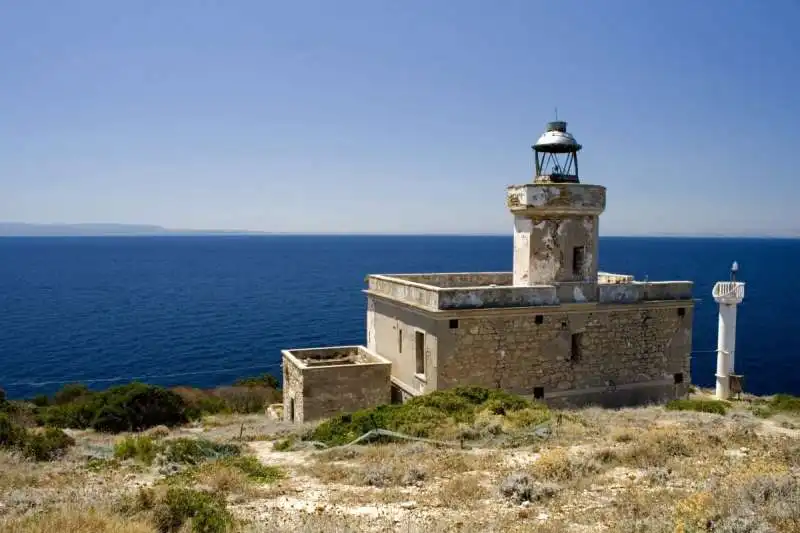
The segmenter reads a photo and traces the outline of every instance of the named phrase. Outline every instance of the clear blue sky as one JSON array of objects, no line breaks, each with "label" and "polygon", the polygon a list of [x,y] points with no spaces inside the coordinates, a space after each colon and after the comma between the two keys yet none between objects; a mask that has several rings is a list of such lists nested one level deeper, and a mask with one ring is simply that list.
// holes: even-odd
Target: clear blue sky
[{"label": "clear blue sky", "polygon": [[0,221],[153,223],[175,228],[217,228],[312,232],[408,232],[511,233],[511,217],[505,206],[505,187],[532,179],[531,145],[557,109],[584,148],[579,162],[583,181],[608,186],[608,208],[601,220],[601,234],[698,233],[800,234],[798,155],[800,143],[800,3],[794,0],[615,1],[453,0],[200,1],[4,0],[0,5]]}]

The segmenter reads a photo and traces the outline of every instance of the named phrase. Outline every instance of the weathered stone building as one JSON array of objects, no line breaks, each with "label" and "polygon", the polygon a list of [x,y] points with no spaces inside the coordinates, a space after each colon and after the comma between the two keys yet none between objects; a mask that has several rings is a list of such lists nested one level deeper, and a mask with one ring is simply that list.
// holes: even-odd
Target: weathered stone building
[{"label": "weathered stone building", "polygon": [[[577,153],[581,148],[562,122],[552,122],[534,146],[536,171],[533,183],[508,187],[506,203],[514,218],[513,272],[494,273],[442,273],[375,275],[368,276],[366,346],[359,349],[391,362],[391,399],[396,402],[430,391],[462,385],[495,387],[555,404],[620,406],[662,401],[684,394],[689,383],[693,308],[691,281],[637,281],[631,276],[598,272],[598,222],[606,202],[606,189],[601,186],[580,183],[577,170]],[[305,419],[377,404],[388,399],[376,393],[376,387],[389,385],[370,368],[354,365],[349,368],[362,378],[340,379],[333,367],[321,367],[314,387],[298,386],[290,357],[290,352],[284,352],[285,401],[305,406]]]}]

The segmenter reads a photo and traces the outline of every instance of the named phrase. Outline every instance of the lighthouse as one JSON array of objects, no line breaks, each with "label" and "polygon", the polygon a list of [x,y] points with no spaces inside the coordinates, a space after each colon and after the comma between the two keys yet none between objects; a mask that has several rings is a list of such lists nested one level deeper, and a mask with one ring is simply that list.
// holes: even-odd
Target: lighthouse
[{"label": "lighthouse", "polygon": [[556,283],[596,283],[598,276],[598,239],[599,217],[605,208],[606,187],[582,183],[578,174],[578,153],[582,147],[567,129],[567,122],[554,120],[546,125],[546,130],[533,145],[535,169],[534,182],[509,188],[508,205],[514,216],[513,286],[525,287]]},{"label": "lighthouse", "polygon": [[738,265],[735,261],[731,268],[731,281],[721,281],[716,283],[712,292],[713,296],[719,307],[716,383],[716,399],[727,400],[731,395],[731,377],[734,373],[737,308],[738,304],[742,303],[745,293],[745,283],[736,281],[736,277],[738,270]]}]

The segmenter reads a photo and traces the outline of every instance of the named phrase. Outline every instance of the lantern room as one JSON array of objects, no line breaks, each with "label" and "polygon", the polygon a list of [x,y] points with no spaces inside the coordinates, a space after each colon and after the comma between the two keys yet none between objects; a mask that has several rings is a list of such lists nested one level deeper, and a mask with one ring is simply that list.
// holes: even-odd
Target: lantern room
[{"label": "lantern room", "polygon": [[582,147],[566,129],[567,123],[563,121],[554,121],[547,124],[546,130],[532,147],[534,151],[536,170],[534,182],[539,183],[579,183],[577,153]]}]

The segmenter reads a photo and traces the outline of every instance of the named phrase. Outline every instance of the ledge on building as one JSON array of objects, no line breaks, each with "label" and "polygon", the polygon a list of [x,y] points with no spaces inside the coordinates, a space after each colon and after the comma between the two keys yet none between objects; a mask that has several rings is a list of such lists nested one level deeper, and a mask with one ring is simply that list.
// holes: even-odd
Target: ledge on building
[{"label": "ledge on building", "polygon": [[346,367],[356,365],[362,366],[367,365],[391,365],[390,361],[361,345],[345,345],[313,348],[293,349],[282,350],[283,355],[287,361],[291,363],[299,369],[303,370],[344,366]]},{"label": "ledge on building", "polygon": [[483,273],[439,273],[372,275],[368,276],[366,293],[432,312],[437,312],[472,309],[496,309],[553,306],[588,303],[611,304],[668,301],[691,301],[693,285],[691,281],[635,281],[633,276],[622,274],[598,273],[597,280],[529,286],[512,286],[512,272],[487,272]]}]

